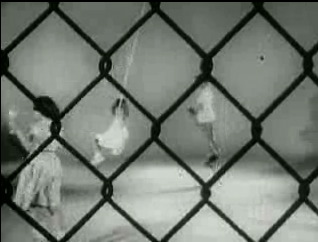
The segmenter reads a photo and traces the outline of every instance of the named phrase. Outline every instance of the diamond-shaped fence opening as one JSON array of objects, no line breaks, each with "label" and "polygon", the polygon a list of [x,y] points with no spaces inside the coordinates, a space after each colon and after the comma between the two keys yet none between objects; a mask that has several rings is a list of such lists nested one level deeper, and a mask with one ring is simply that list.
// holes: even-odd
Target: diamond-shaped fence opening
[{"label": "diamond-shaped fence opening", "polygon": [[[213,241],[236,241],[241,242],[246,241],[223,220],[214,212],[208,207],[203,207],[182,229],[171,238],[171,241],[176,242],[183,242],[200,241],[204,242]],[[207,224],[209,225],[209,229],[206,228]],[[213,233],[210,232],[213,230]]]},{"label": "diamond-shaped fence opening", "polygon": [[[215,68],[214,73],[217,79],[249,110],[255,115],[259,115],[271,102],[278,94],[282,92],[301,71],[301,58],[293,48],[286,44],[285,40],[260,16],[256,16],[253,20],[248,23],[222,50],[215,58]],[[253,99],[255,95],[259,96],[257,100]]]},{"label": "diamond-shaped fence opening", "polygon": [[[19,34],[13,33],[1,43],[1,86],[4,81],[10,81],[27,98],[36,103],[36,96],[46,92],[32,89],[24,79],[25,73],[21,73],[13,67],[19,63],[18,58],[13,56],[20,46],[29,41],[45,23],[50,18],[58,18],[69,26],[69,30],[74,32],[88,44],[100,57],[100,61],[96,67],[96,74],[86,80],[91,82],[80,90],[64,108],[60,116],[55,120],[51,130],[52,134],[39,148],[24,161],[23,165],[5,177],[1,173],[1,206],[8,206],[43,235],[50,241],[58,241],[54,237],[12,202],[13,187],[11,182],[23,169],[30,162],[48,145],[55,139],[71,153],[103,183],[102,198],[65,236],[61,241],[68,241],[107,203],[124,218],[149,241],[169,241],[193,219],[204,206],[210,208],[246,241],[254,241],[249,234],[242,229],[215,204],[213,198],[213,187],[237,162],[257,144],[269,154],[281,168],[290,174],[299,187],[298,192],[299,197],[290,205],[286,207],[284,212],[258,240],[262,242],[270,240],[281,228],[302,206],[306,206],[312,215],[317,219],[318,211],[317,207],[312,200],[312,192],[311,187],[318,175],[318,166],[306,177],[301,177],[297,171],[278,152],[271,144],[262,138],[263,130],[263,122],[304,82],[312,82],[317,87],[318,79],[315,67],[316,55],[318,51],[318,43],[316,37],[304,47],[290,28],[279,22],[281,12],[272,15],[272,2],[267,11],[267,3],[252,3],[252,7],[208,52],[202,49],[200,44],[196,43],[196,39],[174,20],[161,6],[160,1],[149,4],[146,12],[136,20],[132,22],[131,28],[124,33],[119,33],[111,45],[101,45],[95,40],[102,37],[91,36],[81,26],[83,21],[73,20],[63,9],[63,4],[57,3],[47,3],[47,8],[41,13],[24,29]],[[227,160],[217,172],[206,182],[201,179],[167,144],[162,141],[160,135],[162,126],[198,87],[206,80],[212,83],[251,124],[251,139],[242,144],[241,148]],[[112,68],[112,59],[117,51],[121,49],[130,38],[153,18],[160,18],[164,24],[168,27],[200,58],[196,66],[200,74],[193,83],[186,87],[180,87],[182,95],[169,102],[170,105],[160,112],[161,116],[157,117],[147,110],[145,103],[139,102],[130,91],[121,85],[121,81],[109,73]],[[57,132],[63,118],[72,111],[90,91],[96,87],[101,80],[109,82],[129,100],[152,124],[148,139],[142,144],[137,149],[133,154],[126,158],[122,166],[110,176],[110,180],[101,173],[75,148]],[[257,17],[264,19],[284,41],[280,45],[287,45],[295,50],[302,60],[303,67],[296,76],[290,77],[291,81],[282,87],[281,93],[275,95],[271,101],[262,107],[258,116],[242,104],[234,92],[222,84],[226,78],[214,77],[213,67],[218,65],[216,56],[220,54],[225,47]],[[198,202],[160,239],[153,235],[112,199],[114,190],[112,183],[120,176],[125,177],[127,170],[153,143],[157,144],[165,153],[201,186],[200,196],[197,196]],[[1,3],[1,16],[5,11],[4,7],[10,3]],[[2,19],[2,23],[5,27],[10,26],[6,19]],[[27,78],[37,84],[36,78],[31,76]],[[266,57],[261,55],[260,60],[264,61]],[[302,16],[297,13],[292,16]],[[29,22],[28,16],[24,22]],[[74,69],[69,72],[79,72]],[[20,23],[17,29],[22,28]],[[41,61],[46,62],[46,57]],[[73,63],[73,59],[67,62]]]},{"label": "diamond-shaped fence opening", "polygon": [[[97,149],[94,141],[97,135],[103,135],[109,131],[109,127],[113,124],[114,120],[112,109],[114,102],[121,94],[109,83],[104,80],[100,83],[81,100],[64,119],[65,127],[69,132],[68,140],[73,146],[84,154],[87,159],[92,160],[94,156],[94,151]],[[127,128],[129,131],[128,141],[122,153],[118,155],[107,154],[106,150],[102,152],[106,160],[97,168],[108,177],[112,175],[119,167],[123,165],[126,159],[149,138],[151,127],[151,123],[132,103],[128,101],[129,112],[129,116],[126,122]],[[85,119],[81,118],[86,115]]]},{"label": "diamond-shaped fence opening", "polygon": [[[92,4],[89,2],[63,2],[59,5],[61,9],[88,34],[105,50],[109,48],[122,36],[130,29],[132,24],[136,21],[139,16],[142,5],[142,2],[101,2]],[[121,17],[119,18],[114,18],[112,14],[122,12]],[[148,11],[150,8],[149,3],[144,10]],[[90,18],[90,22],[86,20]]]},{"label": "diamond-shaped fence opening", "polygon": [[[217,116],[214,126],[214,133],[216,142],[220,149],[222,154],[222,156],[217,162],[212,170],[204,166],[211,154],[211,150],[208,144],[208,136],[202,128],[197,125],[194,118],[188,113],[188,107],[193,106],[200,93],[197,89],[175,112],[162,126],[161,139],[172,149],[201,177],[205,180],[208,180],[219,167],[238,150],[241,148],[242,143],[246,142],[251,138],[249,121],[231,103],[225,98],[223,94],[216,89],[212,87],[214,91],[214,101],[215,112]],[[184,124],[181,127],[180,123]]]},{"label": "diamond-shaped fence opening", "polygon": [[[56,15],[51,15],[24,41],[10,54],[10,69],[18,79],[23,80],[24,85],[31,91],[37,95],[47,95],[58,101],[59,107],[64,107],[73,99],[96,77],[97,67],[100,59],[99,55],[86,44],[77,34],[73,32],[67,24]],[[54,83],[54,88],[45,88],[53,85]],[[36,53],[33,49],[37,49]]]},{"label": "diamond-shaped fence opening", "polygon": [[[152,145],[138,160],[129,166],[125,172],[114,181],[114,201],[118,204],[157,238],[163,237],[169,230],[176,223],[194,206],[199,202],[200,186],[193,178],[172,159],[166,154],[156,145]],[[156,157],[159,155],[160,159],[152,158],[148,158],[152,156]],[[163,178],[166,182],[161,182]],[[147,180],[146,184],[143,180]],[[162,217],[164,211],[165,215]]]},{"label": "diamond-shaped fence opening", "polygon": [[[222,186],[212,187],[212,197],[211,200],[217,206],[221,208],[223,212],[234,221],[252,237],[256,240],[261,237],[264,232],[285,212],[286,207],[290,206],[298,196],[297,190],[298,186],[294,180],[276,161],[259,146],[255,146],[236,164],[221,178]],[[272,175],[278,171],[282,173],[280,176]],[[217,193],[214,197],[213,193]]]},{"label": "diamond-shaped fence opening", "polygon": [[313,242],[317,239],[317,235],[314,228],[317,228],[318,220],[317,216],[312,213],[310,209],[305,206],[301,206],[295,213],[272,238],[271,241],[276,242],[283,241],[287,241],[296,242],[305,238],[304,241]]},{"label": "diamond-shaped fence opening", "polygon": [[144,235],[137,230],[119,213],[115,210],[108,204],[106,204],[92,217],[70,241],[74,242],[79,241],[90,241],[94,242],[113,241],[136,241],[145,242],[149,241]]},{"label": "diamond-shaped fence opening", "polygon": [[[1,207],[1,216],[2,222],[1,224],[3,231],[6,231],[6,233],[2,235],[2,240],[5,241],[23,241],[30,242],[34,241],[33,237],[33,233],[35,233],[35,231],[32,226],[32,225],[29,224],[22,218],[13,210],[9,207],[5,205]],[[12,226],[13,223],[16,226]],[[17,230],[21,232],[17,233]]]},{"label": "diamond-shaped fence opening", "polygon": [[[139,33],[138,42],[134,55],[134,60],[129,71],[129,80],[126,89],[150,111],[153,115],[158,116],[168,108],[171,102],[175,101],[178,96],[182,94],[184,90],[192,84],[199,73],[198,68],[200,61],[198,57],[176,33],[163,22],[161,18],[155,15],[142,26]],[[113,58],[113,68],[111,73],[115,78],[121,82],[124,78],[127,54],[129,54],[133,39],[129,39],[124,46],[114,53]],[[165,99],[162,100],[161,92],[157,92],[165,85]]]},{"label": "diamond-shaped fence opening", "polygon": [[[40,3],[31,2],[27,3],[28,2],[22,3],[11,3],[9,4],[1,2],[1,49],[3,49],[13,41],[29,24],[33,22],[35,17],[42,13],[47,7],[47,3],[44,2]],[[16,16],[20,16],[17,20]]]},{"label": "diamond-shaped fence opening", "polygon": [[[162,2],[162,9],[187,33],[205,50],[207,50],[211,48],[220,41],[220,40],[252,7],[252,3],[244,2],[228,3],[212,2],[208,5],[203,2],[189,2],[188,4],[184,4],[181,2]],[[231,15],[225,15],[224,12],[231,12]]]},{"label": "diamond-shaped fence opening", "polygon": [[[306,81],[299,86],[285,101],[264,123],[264,139],[270,143],[283,157],[287,159],[291,166],[293,166],[304,179],[316,167],[316,163],[314,162],[315,156],[315,144],[317,144],[315,129],[315,119],[316,121],[315,112],[316,107],[315,99],[318,95],[318,91],[315,87],[315,84],[306,79]],[[292,151],[286,147],[293,147]],[[288,129],[288,127],[293,127],[292,129]]]},{"label": "diamond-shaped fence opening", "polygon": [[[317,29],[318,25],[316,19],[315,21],[316,15],[315,13],[318,11],[318,6],[317,2],[310,2],[303,4],[299,2],[294,2],[290,4],[283,2],[278,3],[266,3],[266,7],[268,10],[281,24],[294,38],[308,50],[314,45],[318,37],[318,31]],[[297,13],[295,16],[295,11]]]}]

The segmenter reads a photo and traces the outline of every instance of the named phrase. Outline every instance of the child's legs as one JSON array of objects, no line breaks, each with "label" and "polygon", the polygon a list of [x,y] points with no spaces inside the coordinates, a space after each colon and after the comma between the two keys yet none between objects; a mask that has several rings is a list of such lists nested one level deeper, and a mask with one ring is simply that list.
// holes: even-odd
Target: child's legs
[{"label": "child's legs", "polygon": [[94,152],[101,152],[101,147],[99,143],[99,139],[97,138],[96,137],[93,141],[93,146]]},{"label": "child's legs", "polygon": [[206,136],[208,140],[209,144],[209,147],[211,151],[212,155],[219,155],[219,149],[216,143],[215,138],[213,127],[213,123],[211,122],[207,123],[204,123],[200,124],[202,130]]},{"label": "child's legs", "polygon": [[99,140],[96,138],[95,137],[93,144],[94,154],[92,159],[91,162],[94,166],[96,166],[102,162],[103,162],[105,158],[104,157],[102,153],[102,148],[99,143]]},{"label": "child's legs", "polygon": [[60,238],[64,236],[63,231],[65,227],[63,213],[62,214],[61,203],[61,189],[62,175],[58,176],[53,179],[48,187],[49,201],[49,209],[51,216],[51,227],[54,232],[54,235],[60,239]]},{"label": "child's legs", "polygon": [[219,155],[220,151],[219,152],[219,148],[216,142],[214,130],[213,124],[212,122],[209,126],[210,132],[209,130],[210,138],[210,144],[212,151],[213,149],[214,154]]}]

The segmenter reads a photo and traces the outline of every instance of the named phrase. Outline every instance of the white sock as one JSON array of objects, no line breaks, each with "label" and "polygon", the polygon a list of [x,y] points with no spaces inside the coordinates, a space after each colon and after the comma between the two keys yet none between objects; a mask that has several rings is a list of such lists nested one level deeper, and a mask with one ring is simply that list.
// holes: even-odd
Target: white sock
[{"label": "white sock", "polygon": [[99,164],[103,161],[104,161],[105,158],[104,157],[100,152],[95,152],[94,156],[91,162],[94,166],[95,166]]}]

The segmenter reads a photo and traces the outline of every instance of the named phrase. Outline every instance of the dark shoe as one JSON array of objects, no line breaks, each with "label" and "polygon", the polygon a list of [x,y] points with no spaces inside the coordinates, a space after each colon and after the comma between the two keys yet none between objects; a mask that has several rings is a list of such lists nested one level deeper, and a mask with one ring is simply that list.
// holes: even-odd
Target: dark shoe
[{"label": "dark shoe", "polygon": [[215,155],[210,156],[208,162],[208,163],[212,163],[216,162],[219,158],[219,156],[214,154]]}]

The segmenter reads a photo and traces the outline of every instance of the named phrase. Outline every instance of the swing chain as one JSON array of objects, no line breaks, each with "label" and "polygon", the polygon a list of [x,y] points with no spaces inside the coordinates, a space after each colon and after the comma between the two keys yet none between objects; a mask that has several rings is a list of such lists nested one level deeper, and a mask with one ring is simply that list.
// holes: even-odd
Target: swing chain
[{"label": "swing chain", "polygon": [[[126,59],[127,64],[125,73],[123,81],[123,86],[126,90],[128,83],[128,79],[131,67],[133,63],[136,50],[137,47],[140,30],[138,30],[135,34],[135,36],[132,43],[131,48],[130,54],[126,56],[128,57]],[[144,2],[141,9],[140,13],[138,17],[141,18],[144,14],[146,7],[146,2]],[[124,96],[121,92],[120,98],[119,96],[120,101],[119,105],[121,105],[124,98]]]}]

